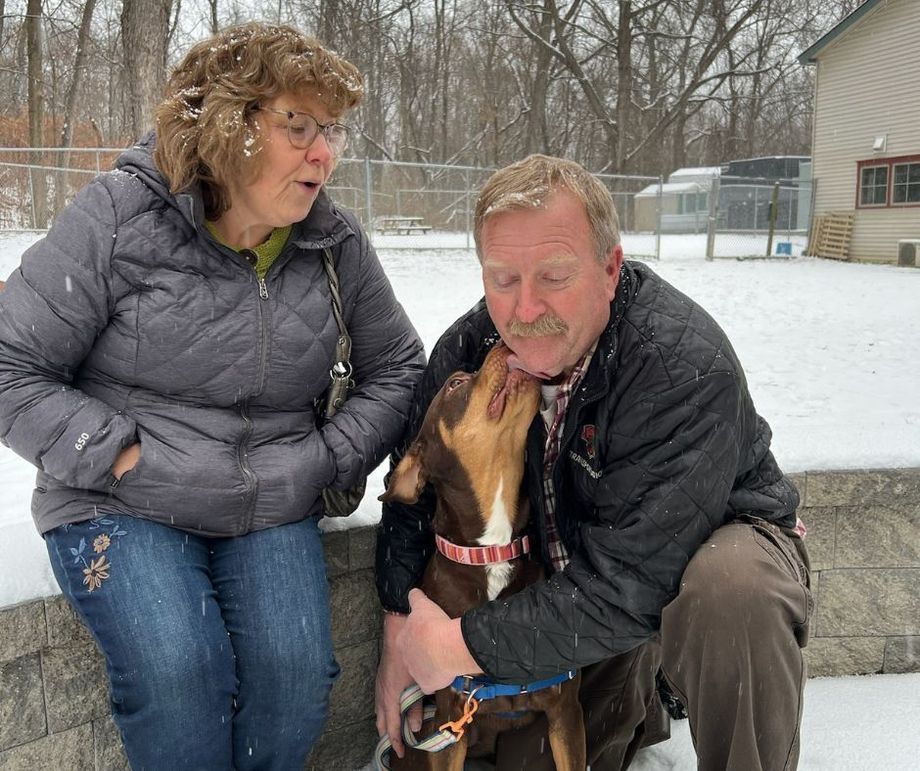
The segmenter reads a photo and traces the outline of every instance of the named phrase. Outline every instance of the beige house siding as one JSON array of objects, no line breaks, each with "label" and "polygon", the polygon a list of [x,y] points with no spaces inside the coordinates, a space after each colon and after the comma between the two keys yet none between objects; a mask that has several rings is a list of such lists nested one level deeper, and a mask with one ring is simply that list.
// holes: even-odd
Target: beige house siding
[{"label": "beige house siding", "polygon": [[[813,150],[816,185],[815,214],[831,211],[855,211],[856,215],[850,249],[850,258],[877,262],[897,262],[897,240],[908,238],[920,239],[920,207],[856,209],[858,161],[920,154],[920,58],[917,53],[920,36],[920,2],[916,0],[885,0],[873,11],[817,54],[816,108]],[[887,145],[883,152],[873,152],[874,139],[887,134]]]}]

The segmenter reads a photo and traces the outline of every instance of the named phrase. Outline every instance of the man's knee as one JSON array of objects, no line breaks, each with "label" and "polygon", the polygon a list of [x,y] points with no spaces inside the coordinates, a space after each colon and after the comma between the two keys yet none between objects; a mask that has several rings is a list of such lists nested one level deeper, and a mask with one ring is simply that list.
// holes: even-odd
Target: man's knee
[{"label": "man's knee", "polygon": [[662,617],[662,633],[667,645],[692,629],[733,634],[742,630],[775,628],[784,632],[806,621],[810,605],[804,567],[797,563],[794,547],[778,546],[755,527],[746,523],[732,523],[717,530],[709,540],[703,544],[691,559],[682,578],[678,596],[664,609]]}]

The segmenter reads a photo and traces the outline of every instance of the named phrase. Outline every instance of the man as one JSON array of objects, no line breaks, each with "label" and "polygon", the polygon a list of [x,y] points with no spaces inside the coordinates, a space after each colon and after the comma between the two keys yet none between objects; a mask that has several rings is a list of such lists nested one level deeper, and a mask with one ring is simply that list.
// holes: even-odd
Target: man
[{"label": "man", "polygon": [[[543,379],[543,413],[533,423],[528,440],[528,480],[533,534],[548,572],[547,580],[505,601],[490,603],[451,620],[416,587],[432,547],[430,497],[413,506],[385,505],[377,549],[378,591],[386,613],[377,691],[378,726],[401,755],[397,699],[402,688],[415,680],[427,693],[448,685],[457,674],[483,672],[502,682],[528,683],[571,668],[582,668],[588,759],[593,771],[625,768],[642,742],[659,666],[689,713],[700,769],[795,769],[805,670],[802,654],[812,603],[805,552],[796,527],[797,493],[769,451],[770,429],[755,411],[740,364],[720,327],[698,306],[642,264],[624,262],[616,213],[610,193],[578,164],[535,154],[492,175],[478,199],[474,227],[486,298],[447,330],[434,350],[415,407],[411,436],[445,377],[455,369],[475,370],[499,336],[514,352],[511,362]],[[495,760],[497,768],[552,769],[537,725],[502,737]]]}]

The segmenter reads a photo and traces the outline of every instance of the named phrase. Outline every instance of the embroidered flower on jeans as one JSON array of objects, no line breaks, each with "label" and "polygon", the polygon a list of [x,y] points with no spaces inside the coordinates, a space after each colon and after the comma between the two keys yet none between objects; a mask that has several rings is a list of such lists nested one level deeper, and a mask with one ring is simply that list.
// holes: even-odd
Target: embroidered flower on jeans
[{"label": "embroidered flower on jeans", "polygon": [[93,548],[95,553],[102,553],[110,546],[111,540],[109,536],[103,533],[95,538],[93,542]]},{"label": "embroidered flower on jeans", "polygon": [[[127,531],[123,530],[115,520],[103,517],[98,517],[85,523],[79,523],[80,527],[88,525],[89,529],[98,531],[104,528],[106,532],[99,532],[91,541],[92,552],[89,551],[89,546],[85,537],[81,537],[77,546],[68,548],[73,559],[73,565],[83,565],[83,583],[90,592],[101,587],[102,583],[110,577],[111,563],[103,552],[107,552],[113,546],[115,541],[127,535]],[[97,558],[92,558],[92,553],[102,555]]]},{"label": "embroidered flower on jeans", "polygon": [[106,561],[104,554],[97,559],[92,559],[88,567],[83,570],[85,576],[83,583],[88,587],[88,591],[91,592],[100,587],[103,581],[109,578],[110,563]]}]

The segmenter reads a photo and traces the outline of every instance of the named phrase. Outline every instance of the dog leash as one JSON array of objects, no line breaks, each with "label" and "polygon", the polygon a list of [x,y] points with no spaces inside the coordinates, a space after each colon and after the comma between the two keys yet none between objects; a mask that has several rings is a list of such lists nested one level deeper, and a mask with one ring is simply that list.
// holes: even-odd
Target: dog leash
[{"label": "dog leash", "polygon": [[[510,685],[495,683],[486,677],[469,675],[457,676],[450,687],[459,693],[467,695],[463,714],[456,720],[443,723],[435,733],[420,741],[409,727],[407,715],[411,707],[424,698],[424,694],[416,684],[403,690],[400,698],[401,732],[407,747],[428,752],[438,752],[456,743],[465,733],[465,726],[471,723],[480,703],[502,696],[518,696],[539,691],[573,679],[578,670],[570,670],[555,676],[524,685]],[[393,745],[388,736],[384,735],[379,740],[374,753],[374,771],[390,771],[389,758]],[[432,719],[436,712],[436,704],[429,703],[423,706],[422,722]]]},{"label": "dog leash", "polygon": [[[405,689],[400,697],[401,731],[404,742],[407,747],[428,752],[438,752],[456,743],[464,734],[466,724],[472,722],[472,718],[478,708],[478,701],[474,696],[475,692],[469,695],[465,704],[464,713],[458,720],[445,723],[433,734],[421,740],[415,736],[408,724],[407,714],[410,708],[425,696],[416,684]],[[389,771],[390,767],[389,759],[392,749],[392,743],[388,736],[384,735],[379,740],[374,753],[374,771]],[[422,722],[432,719],[436,713],[436,705],[431,702],[423,706]]]}]

